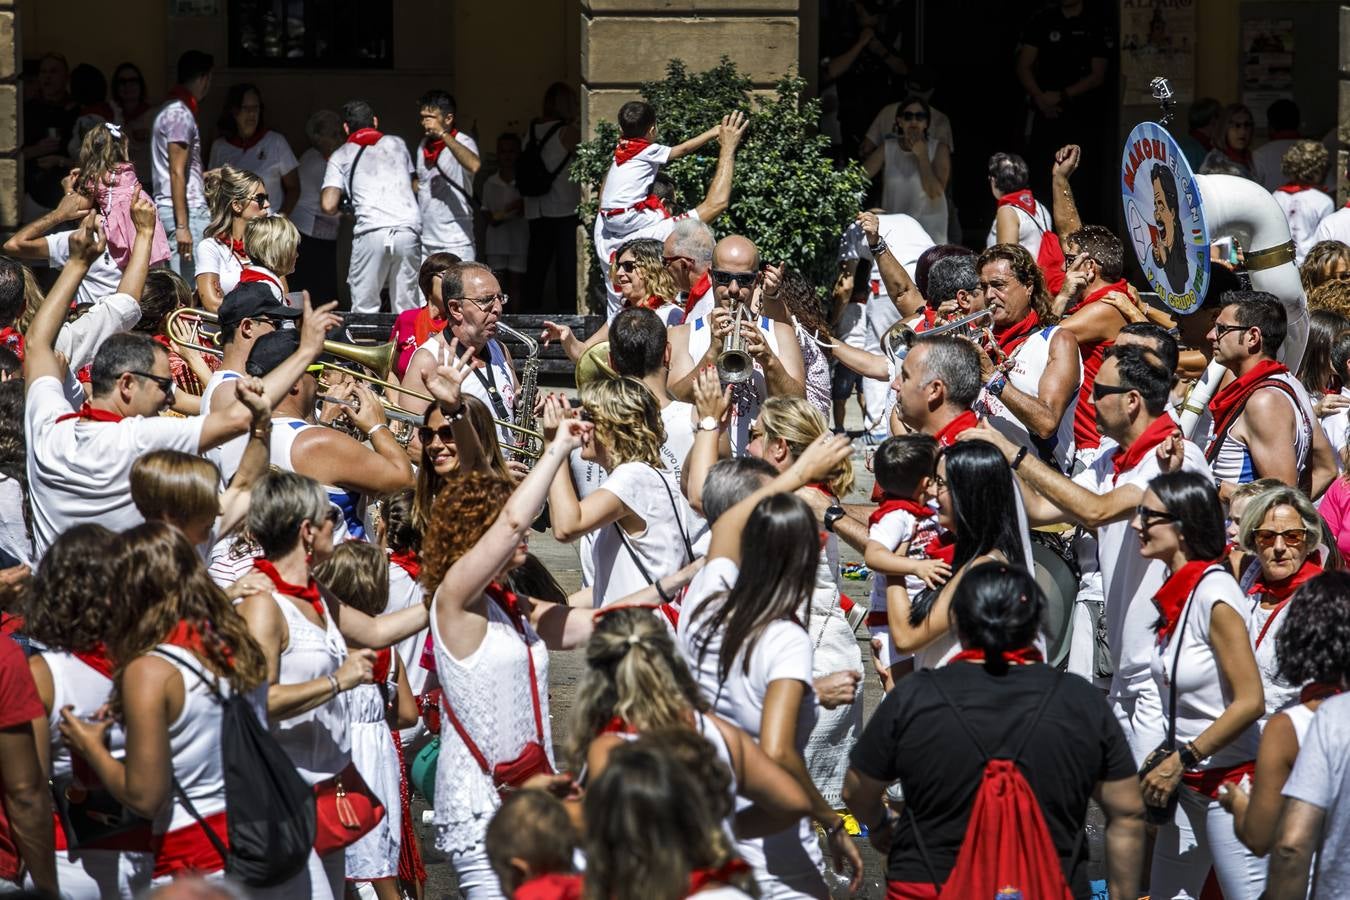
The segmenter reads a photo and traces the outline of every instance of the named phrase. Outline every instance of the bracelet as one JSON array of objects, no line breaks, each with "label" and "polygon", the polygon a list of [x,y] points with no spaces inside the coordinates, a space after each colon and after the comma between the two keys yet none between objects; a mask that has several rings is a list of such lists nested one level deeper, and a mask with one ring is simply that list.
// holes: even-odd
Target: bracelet
[{"label": "bracelet", "polygon": [[984,386],[986,391],[991,395],[995,397],[1000,397],[1007,385],[1008,381],[1006,373],[1000,370],[996,370],[996,372]]},{"label": "bracelet", "polygon": [[1187,742],[1178,751],[1179,758],[1184,768],[1188,770],[1197,767],[1203,758],[1195,748],[1193,742]]},{"label": "bracelet", "polygon": [[340,686],[335,674],[329,674],[327,677],[330,683],[332,694],[332,698],[336,698],[340,692]]},{"label": "bracelet", "polygon": [[272,432],[271,425],[261,428],[256,428],[251,430],[250,435],[251,439],[258,440],[270,440],[270,436]]},{"label": "bracelet", "polygon": [[176,224],[174,229],[176,233],[180,231],[186,231],[190,232],[190,227],[187,225]]},{"label": "bracelet", "polygon": [[880,254],[889,252],[889,248],[884,238],[879,235],[876,245],[869,245],[869,248],[874,258]]},{"label": "bracelet", "polygon": [[1016,471],[1028,453],[1028,448],[1025,446],[1021,446],[1010,464],[1010,470]]},{"label": "bracelet", "polygon": [[368,439],[371,439],[375,433],[381,429],[388,431],[392,434],[392,430],[388,424],[383,422],[377,424],[368,431],[366,435]]},{"label": "bracelet", "polygon": [[846,821],[841,815],[835,824],[824,829],[828,840],[845,829],[846,825]]}]

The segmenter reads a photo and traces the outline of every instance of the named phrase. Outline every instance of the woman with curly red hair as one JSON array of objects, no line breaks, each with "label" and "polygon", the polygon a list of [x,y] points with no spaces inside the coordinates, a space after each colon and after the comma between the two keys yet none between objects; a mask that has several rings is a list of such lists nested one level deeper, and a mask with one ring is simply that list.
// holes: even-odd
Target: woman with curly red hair
[{"label": "woman with curly red hair", "polygon": [[575,448],[588,438],[592,425],[567,419],[519,488],[498,475],[480,471],[460,471],[437,497],[422,548],[422,583],[432,592],[431,617],[436,666],[443,693],[441,743],[434,798],[437,848],[447,854],[456,871],[460,891],[471,900],[502,896],[485,849],[486,828],[500,804],[499,792],[527,783],[564,788],[568,779],[553,775],[548,700],[548,649],[570,649],[583,645],[593,630],[591,613],[506,591],[502,582],[526,560],[526,537],[547,496],[550,483]]}]

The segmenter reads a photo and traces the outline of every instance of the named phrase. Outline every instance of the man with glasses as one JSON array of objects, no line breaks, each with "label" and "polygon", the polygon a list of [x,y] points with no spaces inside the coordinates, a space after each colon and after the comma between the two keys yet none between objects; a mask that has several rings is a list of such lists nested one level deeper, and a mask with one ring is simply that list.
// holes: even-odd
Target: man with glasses
[{"label": "man with glasses", "polygon": [[[380,397],[364,383],[351,380],[324,389],[343,403],[343,417],[364,436],[369,446],[338,428],[315,424],[315,412],[323,365],[310,365],[288,383],[289,389],[276,405],[271,420],[270,464],[276,468],[310,477],[322,485],[342,519],[335,523],[334,540],[366,539],[364,518],[366,498],[393,494],[413,486],[414,475],[407,453],[392,433]],[[255,342],[245,366],[249,375],[266,379],[290,364],[301,342],[300,334],[290,329],[264,335]],[[309,364],[318,358],[317,354],[308,357]]]},{"label": "man with glasses", "polygon": [[[115,334],[99,347],[91,367],[91,398],[76,409],[61,384],[67,372],[53,345],[79,281],[93,259],[104,250],[105,241],[90,218],[71,239],[73,256],[37,313],[28,331],[24,370],[27,387],[25,419],[36,560],[65,529],[84,522],[98,522],[113,530],[123,530],[144,521],[131,500],[129,477],[134,460],[153,450],[172,449],[195,454],[209,450],[253,428],[267,428],[252,410],[269,411],[320,352],[326,330],[341,321],[326,307],[306,319],[303,342],[268,380],[243,382],[237,389],[248,400],[200,416],[177,418],[159,416],[172,402],[174,386],[166,350],[147,336],[129,333]],[[129,267],[143,271],[148,262],[149,242],[138,238]]]},{"label": "man with glasses", "polygon": [[708,314],[713,306],[710,274],[715,238],[710,228],[698,219],[687,218],[678,220],[669,236],[664,239],[663,260],[679,292],[675,302],[684,309],[684,321]]},{"label": "man with glasses", "polygon": [[[228,408],[237,402],[237,388],[243,378],[249,354],[259,338],[284,327],[293,327],[302,314],[301,310],[285,306],[276,300],[268,286],[258,282],[242,283],[226,296],[217,313],[219,322],[218,344],[223,350],[222,363],[205,385],[201,397],[201,410],[203,414]],[[220,467],[222,479],[227,485],[237,470],[247,442],[247,435],[242,435],[229,440],[205,455]]]},{"label": "man with glasses", "polygon": [[1199,448],[1181,438],[1179,427],[1167,409],[1173,374],[1154,353],[1140,346],[1118,346],[1107,356],[1092,387],[1096,424],[1107,441],[1100,456],[1072,480],[985,422],[961,438],[985,439],[999,447],[1021,481],[1027,517],[1032,526],[1070,522],[1096,531],[1096,556],[1103,582],[1109,660],[1094,660],[1094,634],[1083,634],[1079,624],[1092,621],[1077,604],[1070,656],[1070,671],[1102,678],[1112,671],[1110,699],[1139,763],[1163,739],[1162,703],[1150,670],[1157,610],[1151,599],[1169,575],[1164,561],[1144,559],[1129,523],[1151,479],[1163,471],[1183,470],[1211,474]]},{"label": "man with glasses", "polygon": [[[448,324],[440,333],[430,336],[414,353],[401,384],[408,390],[428,394],[426,383],[449,352],[450,342],[457,341],[454,357],[471,348],[481,363],[462,384],[462,391],[484,402],[497,420],[515,422],[515,403],[519,385],[510,353],[496,337],[498,324],[509,300],[491,269],[481,262],[464,261],[453,265],[442,274],[442,291]],[[400,393],[397,405],[416,413],[422,413],[429,406],[428,402]],[[517,441],[509,429],[498,427],[499,438],[507,446]]]},{"label": "man with glasses", "polygon": [[1335,456],[1319,424],[1304,386],[1276,357],[1286,336],[1287,320],[1284,308],[1275,296],[1262,291],[1229,291],[1220,298],[1219,313],[1208,335],[1214,358],[1233,375],[1215,394],[1209,406],[1212,419],[1205,456],[1211,467],[1222,498],[1226,500],[1236,485],[1262,478],[1275,478],[1287,485],[1297,485],[1312,498],[1320,497],[1337,473]]},{"label": "man with glasses", "polygon": [[804,364],[792,325],[773,321],[759,311],[762,282],[758,249],[749,239],[734,234],[723,239],[714,247],[711,275],[715,306],[710,313],[670,329],[670,392],[676,399],[691,400],[697,372],[716,363],[723,350],[725,338],[738,328],[744,350],[754,362],[751,378],[735,388],[732,407],[731,438],[733,453],[740,455],[749,443],[749,427],[764,400],[773,396],[804,396]]}]

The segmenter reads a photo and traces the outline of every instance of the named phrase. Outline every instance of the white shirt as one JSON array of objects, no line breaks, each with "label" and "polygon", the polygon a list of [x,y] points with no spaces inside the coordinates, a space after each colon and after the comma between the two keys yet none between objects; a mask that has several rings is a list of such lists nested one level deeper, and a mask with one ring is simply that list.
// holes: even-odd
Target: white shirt
[{"label": "white shirt", "polygon": [[[567,164],[571,154],[563,147],[560,128],[541,146],[541,160],[548,171],[557,173],[548,193],[541,196],[525,198],[525,214],[527,219],[546,217],[558,218],[575,216],[580,199],[580,186],[570,179]],[[558,122],[554,121],[532,122],[526,137],[526,142],[532,134],[540,139]]]},{"label": "white shirt", "polygon": [[473,177],[457,160],[447,144],[454,139],[477,156],[479,149],[474,139],[461,130],[454,137],[446,136],[447,145],[438,155],[434,166],[428,167],[423,152],[428,139],[424,138],[419,144],[414,158],[416,175],[419,183],[417,197],[423,241],[428,247],[448,247],[473,243],[473,209],[466,195],[473,194]]},{"label": "white shirt", "polygon": [[[871,295],[865,306],[868,324],[864,350],[880,352],[880,338],[900,317],[876,266],[861,227],[855,222],[846,229],[841,239],[839,257],[841,261],[864,259],[874,263],[870,278]],[[893,256],[913,280],[918,260],[922,253],[936,244],[934,240],[917,220],[907,214],[894,213],[878,215],[879,233]]]},{"label": "white shirt", "polygon": [[[419,231],[421,227],[421,214],[410,183],[413,169],[406,145],[400,137],[386,134],[362,153],[351,178],[351,190],[356,220],[354,230],[356,235],[383,228],[403,228]],[[349,141],[334,151],[327,162],[321,188],[337,188],[345,193],[348,188],[348,174],[361,147]]]},{"label": "white shirt", "polygon": [[1275,190],[1272,194],[1288,220],[1291,236],[1295,246],[1295,264],[1301,266],[1308,251],[1313,246],[1315,233],[1320,222],[1334,211],[1335,204],[1331,197],[1316,188],[1291,192]]},{"label": "white shirt", "polygon": [[612,160],[604,182],[599,205],[601,210],[626,210],[645,199],[650,194],[650,187],[660,167],[668,161],[671,150],[669,146],[653,143],[620,165],[617,160]]},{"label": "white shirt", "polygon": [[[760,739],[765,696],[771,682],[790,679],[803,683],[804,693],[795,728],[795,749],[802,754],[818,713],[813,686],[813,646],[804,627],[785,618],[767,624],[750,652],[748,674],[743,663],[746,651],[743,645],[724,683],[719,675],[722,634],[701,630],[739,576],[738,566],[726,558],[711,559],[691,583],[683,601],[677,629],[677,644],[695,679],[716,714],[742,727],[755,741]],[[738,841],[738,848],[748,864],[756,870],[757,881],[769,877],[779,880],[796,879],[817,866],[822,858],[809,818],[803,818],[800,823],[769,837]]]},{"label": "white shirt", "polygon": [[[1052,217],[1048,209],[1033,198],[1034,207],[1037,213],[1033,216],[1017,205],[1009,204],[1018,217],[1019,228],[1017,242],[1028,251],[1034,260],[1038,257],[1043,235],[1053,229]],[[997,242],[997,224],[996,219],[991,225],[986,241],[986,247],[993,247]]]},{"label": "white shirt", "polygon": [[[692,539],[692,512],[680,490],[678,477],[640,462],[630,462],[618,466],[610,472],[598,489],[612,493],[630,510],[644,520],[646,526],[640,533],[620,535],[621,527],[616,522],[597,531],[593,551],[593,602],[598,607],[619,600],[650,585],[648,578],[658,579],[671,575],[692,560],[684,542]],[[640,559],[646,575],[634,560],[634,554]]]},{"label": "white shirt", "polygon": [[[1336,457],[1338,468],[1342,468],[1341,452],[1346,445],[1347,433],[1350,429],[1350,407],[1331,413],[1321,419],[1321,426]],[[1350,397],[1350,388],[1342,388],[1340,395],[1346,397]]]},{"label": "white shirt", "polygon": [[[75,303],[79,305],[94,303],[117,291],[123,273],[113,260],[107,249],[91,264],[76,290]],[[70,237],[73,231],[61,231],[46,236],[48,266],[54,270],[61,270],[70,259]]]},{"label": "white shirt", "polygon": [[0,476],[0,548],[23,563],[31,566],[33,560],[32,543],[26,528],[23,507],[23,489],[16,479]]},{"label": "white shirt", "polygon": [[1282,162],[1285,152],[1298,142],[1298,138],[1282,138],[1269,141],[1252,152],[1254,174],[1268,191],[1273,191],[1283,183]]},{"label": "white shirt", "polygon": [[[898,102],[884,105],[874,118],[864,137],[875,146],[880,146],[886,133],[894,133],[896,116],[899,106]],[[927,130],[928,136],[947,145],[951,153],[955,152],[952,128],[950,119],[944,112],[930,107],[930,117]]]},{"label": "white shirt", "polygon": [[[1114,693],[1123,696],[1135,696],[1151,679],[1151,663],[1155,634],[1152,627],[1158,616],[1152,599],[1167,577],[1168,569],[1162,561],[1145,559],[1139,552],[1138,537],[1130,527],[1127,517],[1096,529],[1097,550],[1096,557],[1103,579],[1107,636],[1114,664]],[[1073,479],[1075,483],[1099,495],[1125,485],[1135,485],[1143,489],[1160,473],[1156,453],[1149,451],[1138,464],[1115,479],[1112,464],[1114,452],[1105,444],[1102,452],[1092,464]],[[1182,469],[1212,477],[1201,448],[1185,440]]]},{"label": "white shirt", "polygon": [[1314,245],[1323,241],[1332,240],[1350,244],[1350,207],[1343,207],[1327,215],[1319,222],[1313,234],[1310,244]]},{"label": "white shirt", "polygon": [[254,173],[261,179],[273,210],[281,210],[286,198],[281,178],[296,170],[299,164],[288,142],[280,132],[269,130],[247,149],[235,145],[224,138],[218,138],[212,143],[208,168],[214,169],[226,164]]},{"label": "white shirt", "polygon": [[1305,739],[1301,739],[1296,761],[1282,792],[1283,796],[1306,802],[1326,812],[1321,841],[1316,850],[1316,867],[1310,886],[1312,900],[1339,900],[1350,893],[1350,782],[1348,778],[1350,759],[1345,749],[1350,743],[1350,695],[1329,697],[1319,706]]},{"label": "white shirt", "polygon": [[[63,324],[53,345],[55,350],[66,358],[70,372],[75,372],[92,361],[101,345],[114,334],[129,330],[137,324],[141,315],[139,301],[128,294],[115,293],[99,298],[90,309],[77,319]],[[79,402],[83,402],[83,393],[81,389]]]},{"label": "white shirt", "polygon": [[1258,597],[1246,596],[1248,614],[1247,619],[1255,657],[1262,679],[1266,711],[1259,723],[1263,730],[1271,716],[1287,707],[1297,704],[1302,685],[1290,685],[1280,675],[1276,651],[1278,634],[1288,620],[1289,604],[1270,610],[1262,608]]},{"label": "white shirt", "polygon": [[[529,239],[529,225],[521,212],[517,211],[513,216],[495,224],[490,224],[486,231],[486,255],[522,256],[527,252]],[[483,207],[491,213],[506,212],[513,204],[522,200],[514,182],[507,184],[498,173],[494,173],[485,180],[483,188]]]},{"label": "white shirt", "polygon": [[[237,471],[250,436],[245,434],[231,439],[203,454],[209,460],[215,463],[220,471],[223,484],[228,485]],[[222,368],[215,371],[204,387],[201,396],[201,411],[204,416],[213,410],[212,401],[215,392],[225,381],[241,379],[242,373]]]},{"label": "white shirt", "polygon": [[[1049,450],[1051,462],[1062,472],[1071,471],[1074,454],[1073,426],[1075,407],[1073,401],[1068,404],[1054,433],[1048,441],[1035,440],[1026,425],[997,397],[982,389],[973,408],[1006,436],[1040,458],[1042,446]],[[1009,385],[1033,397],[1038,397],[1040,381],[1048,365],[1051,341],[1059,326],[1049,326],[1038,329],[1012,353],[1013,366],[1008,376]],[[1075,396],[1082,377],[1081,355],[1074,353],[1074,359],[1078,374],[1071,397]]]},{"label": "white shirt", "polygon": [[151,146],[153,195],[155,203],[162,208],[172,208],[171,182],[169,162],[169,144],[174,143],[186,145],[189,152],[186,191],[187,208],[207,208],[204,187],[200,132],[193,112],[179,99],[170,99],[158,112],[152,124]]},{"label": "white shirt", "polygon": [[[1246,626],[1250,604],[1230,574],[1221,567],[1213,566],[1197,586],[1181,611],[1182,623],[1165,644],[1153,643],[1149,669],[1161,696],[1164,723],[1170,714],[1171,681],[1175,676],[1177,689],[1176,740],[1182,743],[1194,740],[1217,720],[1233,700],[1233,689],[1222,676],[1211,642],[1211,615],[1216,605],[1222,603],[1231,606]],[[1255,759],[1259,740],[1259,726],[1254,722],[1233,741],[1206,760],[1205,768],[1227,767]]]},{"label": "white shirt", "polygon": [[300,199],[291,214],[291,220],[303,236],[324,240],[336,240],[340,217],[323,214],[320,206],[323,181],[327,164],[325,157],[317,149],[309,148],[301,156],[298,164],[300,184]]},{"label": "white shirt", "polygon": [[55,419],[73,411],[57,378],[43,375],[28,386],[25,414],[28,443],[27,464],[36,558],[40,559],[52,542],[70,526],[94,521],[119,532],[145,521],[132,502],[129,483],[130,468],[138,457],[153,450],[170,449],[192,454],[199,453],[201,430],[206,417],[131,417],[115,423],[69,419],[58,423]]},{"label": "white shirt", "polygon": [[[884,139],[883,194],[882,207],[889,213],[903,213],[911,216],[919,222],[935,243],[946,243],[948,230],[948,209],[945,194],[931,197],[924,190],[915,153],[902,149],[898,136],[891,134]],[[934,160],[939,142],[931,136],[927,141],[926,151],[930,160]]]},{"label": "white shirt", "polygon": [[[758,362],[753,364],[753,376],[748,380],[733,387],[730,430],[731,447],[734,455],[743,455],[748,444],[750,427],[768,396],[767,380]],[[708,350],[712,332],[709,318],[698,318],[689,322],[688,351],[691,359],[700,360]],[[771,351],[776,355],[779,351],[774,322],[762,315],[755,321]]]},{"label": "white shirt", "polygon": [[214,274],[218,276],[222,297],[229,294],[238,285],[244,265],[235,254],[230,245],[213,236],[202,239],[197,245],[195,251],[195,274],[199,276],[203,274]]}]

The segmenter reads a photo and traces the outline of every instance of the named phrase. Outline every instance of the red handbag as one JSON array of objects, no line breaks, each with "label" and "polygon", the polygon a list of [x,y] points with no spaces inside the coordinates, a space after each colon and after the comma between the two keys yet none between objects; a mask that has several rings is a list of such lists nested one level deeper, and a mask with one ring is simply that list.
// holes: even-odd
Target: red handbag
[{"label": "red handbag", "polygon": [[316,823],[315,850],[320,857],[351,845],[375,828],[386,815],[385,807],[367,785],[354,763],[350,763],[342,772],[315,785]]},{"label": "red handbag", "polygon": [[490,777],[503,799],[511,791],[517,789],[533,775],[554,773],[543,744],[542,714],[533,655],[525,634],[524,624],[517,608],[515,595],[494,584],[489,586],[487,593],[505,611],[524,641],[527,657],[532,707],[536,728],[536,740],[527,743],[516,758],[490,767],[485,757],[467,732],[449,704],[448,698],[442,695],[444,717],[453,727],[483,772]]}]

